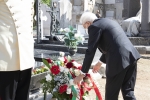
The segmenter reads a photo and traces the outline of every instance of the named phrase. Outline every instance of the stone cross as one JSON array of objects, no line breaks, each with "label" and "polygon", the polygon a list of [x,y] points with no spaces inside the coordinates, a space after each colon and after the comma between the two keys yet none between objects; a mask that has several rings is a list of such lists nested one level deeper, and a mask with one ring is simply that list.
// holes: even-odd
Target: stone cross
[{"label": "stone cross", "polygon": [[56,13],[60,11],[53,11],[53,7],[51,7],[51,10],[47,10],[47,13],[48,11],[51,17],[51,23],[50,28],[51,32],[50,30],[50,35],[52,38],[54,34],[55,35],[57,32],[58,34],[58,29],[60,28],[58,28],[60,24],[56,17],[57,17],[56,14]]}]

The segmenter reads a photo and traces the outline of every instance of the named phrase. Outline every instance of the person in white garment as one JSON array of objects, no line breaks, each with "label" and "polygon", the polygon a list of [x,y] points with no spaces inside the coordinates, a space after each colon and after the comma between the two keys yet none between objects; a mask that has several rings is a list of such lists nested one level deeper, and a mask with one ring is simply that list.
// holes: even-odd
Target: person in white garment
[{"label": "person in white garment", "polygon": [[29,96],[29,90],[31,75],[31,71],[34,64],[34,47],[33,32],[32,34],[33,28],[33,16],[34,10],[33,6],[34,4],[34,0],[0,0],[0,100],[28,100]]}]

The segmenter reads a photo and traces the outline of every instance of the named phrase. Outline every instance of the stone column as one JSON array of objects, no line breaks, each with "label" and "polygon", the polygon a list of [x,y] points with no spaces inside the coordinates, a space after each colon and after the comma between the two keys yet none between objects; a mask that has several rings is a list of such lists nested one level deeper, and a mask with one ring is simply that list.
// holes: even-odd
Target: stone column
[{"label": "stone column", "polygon": [[146,37],[150,37],[150,0],[142,0],[142,14],[141,27],[141,31],[140,36]]}]

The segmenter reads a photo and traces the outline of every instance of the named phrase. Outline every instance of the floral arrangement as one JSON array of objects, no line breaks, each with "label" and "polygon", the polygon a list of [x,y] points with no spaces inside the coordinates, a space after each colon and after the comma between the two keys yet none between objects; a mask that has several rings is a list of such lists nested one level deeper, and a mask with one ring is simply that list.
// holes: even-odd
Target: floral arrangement
[{"label": "floral arrangement", "polygon": [[[53,97],[53,98],[57,98],[59,100],[76,100],[76,98],[80,99],[81,100],[85,100],[85,98],[88,94],[90,90],[95,88],[96,86],[93,82],[89,74],[88,73],[84,79],[83,79],[82,83],[78,85],[74,85],[73,81],[73,77],[74,78],[80,74],[80,71],[82,66],[75,61],[70,58],[72,57],[68,56],[66,57],[63,52],[60,52],[60,56],[57,60],[47,59],[43,59],[43,63],[49,68],[49,74],[46,75],[44,79],[41,80],[41,82],[43,86],[44,99],[46,98],[46,94],[47,92],[52,93]],[[101,100],[102,99],[97,99],[97,100]],[[100,96],[98,97],[100,98]]]},{"label": "floral arrangement", "polygon": [[62,29],[61,27],[60,32],[64,33],[64,39],[65,45],[69,47],[70,48],[77,48],[77,46],[79,43],[83,44],[84,40],[85,40],[83,36],[83,35],[78,32],[76,32],[76,30],[71,26],[68,28]]}]

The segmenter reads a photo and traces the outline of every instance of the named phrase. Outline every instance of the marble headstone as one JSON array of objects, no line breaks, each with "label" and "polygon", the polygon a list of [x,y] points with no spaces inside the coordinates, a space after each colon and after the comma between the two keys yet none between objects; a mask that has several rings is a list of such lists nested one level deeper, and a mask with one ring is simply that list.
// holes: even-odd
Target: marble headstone
[{"label": "marble headstone", "polygon": [[82,2],[81,0],[74,0],[73,4],[74,2],[74,6],[81,6]]},{"label": "marble headstone", "polygon": [[105,4],[115,4],[115,0],[105,0]]},{"label": "marble headstone", "polygon": [[136,16],[137,13],[140,9],[140,0],[124,0],[123,5],[124,3],[123,7],[124,6],[123,12],[123,16],[125,19]]},{"label": "marble headstone", "polygon": [[106,11],[106,17],[109,18],[113,18],[114,16],[114,11]]},{"label": "marble headstone", "polygon": [[71,26],[72,12],[72,2],[71,4],[70,0],[61,0],[59,1],[60,11],[60,26],[61,28],[65,28],[69,26],[70,24]]}]

